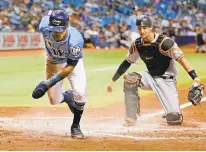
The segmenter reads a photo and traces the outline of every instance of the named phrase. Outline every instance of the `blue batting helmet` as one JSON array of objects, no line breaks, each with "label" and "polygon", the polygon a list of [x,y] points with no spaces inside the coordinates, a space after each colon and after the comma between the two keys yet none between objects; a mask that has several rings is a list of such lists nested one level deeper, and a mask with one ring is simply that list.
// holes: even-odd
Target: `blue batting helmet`
[{"label": "blue batting helmet", "polygon": [[66,30],[68,26],[69,22],[69,15],[63,10],[53,10],[50,16],[49,23],[49,30],[51,31],[58,32],[62,32]]}]

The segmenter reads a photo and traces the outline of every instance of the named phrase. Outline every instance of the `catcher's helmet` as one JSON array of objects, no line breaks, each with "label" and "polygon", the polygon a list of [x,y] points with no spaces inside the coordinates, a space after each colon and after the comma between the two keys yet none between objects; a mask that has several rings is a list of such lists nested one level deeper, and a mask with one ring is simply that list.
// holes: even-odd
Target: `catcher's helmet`
[{"label": "catcher's helmet", "polygon": [[152,21],[148,16],[144,15],[140,15],[140,17],[139,15],[136,21],[136,25],[139,27],[140,26],[147,26],[152,27],[153,25]]},{"label": "catcher's helmet", "polygon": [[51,31],[58,32],[62,32],[66,30],[68,26],[69,22],[69,16],[65,11],[61,10],[53,10],[50,16],[49,21],[49,30]]}]

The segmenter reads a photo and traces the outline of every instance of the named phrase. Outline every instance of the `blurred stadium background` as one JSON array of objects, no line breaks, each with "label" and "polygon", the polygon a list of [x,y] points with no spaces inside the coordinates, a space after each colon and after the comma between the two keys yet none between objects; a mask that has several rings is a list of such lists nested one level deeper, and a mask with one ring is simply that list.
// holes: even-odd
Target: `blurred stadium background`
[{"label": "blurred stadium background", "polygon": [[[44,79],[44,58],[42,54],[44,46],[44,42],[38,28],[41,17],[48,13],[52,9],[63,9],[70,14],[70,24],[79,30],[82,34],[85,40],[86,54],[84,58],[88,79],[88,107],[99,107],[114,103],[121,102],[123,98],[122,89],[123,81],[118,81],[116,85],[116,90],[113,94],[109,96],[105,89],[108,82],[111,78],[115,70],[126,54],[126,48],[131,44],[131,34],[134,30],[131,24],[131,19],[134,15],[149,14],[155,22],[156,30],[173,38],[180,46],[185,45],[182,51],[190,53],[186,55],[193,65],[202,79],[205,79],[205,73],[204,66],[205,64],[204,55],[200,54],[193,55],[191,53],[195,52],[195,38],[199,31],[199,29],[203,29],[206,22],[206,7],[205,0],[115,0],[38,0],[0,0],[0,50],[7,50],[5,51],[0,51],[2,53],[0,62],[1,76],[0,96],[1,106],[37,106],[48,106],[48,102],[41,102],[48,99],[45,97],[34,103],[31,97],[31,92],[36,83]],[[191,82],[191,78],[185,76],[185,71],[178,65],[180,73],[179,78],[179,86],[188,86]],[[142,61],[138,61],[137,66],[135,65],[129,70],[137,71],[146,69]],[[14,50],[27,51],[31,48],[34,52],[32,56],[19,56],[19,51],[13,51]],[[10,50],[15,54],[7,58],[2,54]],[[91,50],[103,48],[103,51],[92,52]],[[123,47],[125,51],[118,51]],[[193,44],[188,46],[185,44]],[[41,54],[38,53],[40,49]]]},{"label": "blurred stadium background", "polygon": [[[176,40],[179,45],[182,45],[195,42],[195,37],[201,27],[205,33],[206,15],[206,0],[42,0],[0,0],[0,25],[1,39],[0,45],[2,49],[17,49],[42,48],[43,44],[39,35],[34,33],[39,32],[38,26],[42,16],[47,14],[48,10],[55,9],[64,9],[70,14],[70,24],[79,30],[82,34],[85,40],[85,47],[94,48],[127,48],[131,42],[131,33],[133,30],[131,23],[131,16],[135,14],[146,14],[152,17],[159,32],[163,33]],[[25,33],[21,33],[17,35],[13,32],[27,32]],[[10,32],[12,33],[7,34],[6,33]]]}]

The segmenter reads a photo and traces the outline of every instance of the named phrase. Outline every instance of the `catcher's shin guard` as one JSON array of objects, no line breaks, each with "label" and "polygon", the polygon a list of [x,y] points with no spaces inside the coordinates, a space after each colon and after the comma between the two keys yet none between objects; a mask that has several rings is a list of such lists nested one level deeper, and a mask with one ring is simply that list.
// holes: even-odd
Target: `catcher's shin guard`
[{"label": "catcher's shin guard", "polygon": [[167,124],[170,125],[181,125],[183,121],[183,115],[177,112],[171,112],[173,113],[168,113],[166,116]]},{"label": "catcher's shin guard", "polygon": [[126,119],[134,120],[132,121],[135,123],[137,119],[137,114],[141,115],[140,114],[140,106],[139,102],[140,100],[137,90],[138,92],[138,86],[140,85],[140,81],[141,77],[138,73],[128,73],[124,75],[124,80],[125,78],[124,85],[124,90],[125,98],[124,96],[125,103]]}]

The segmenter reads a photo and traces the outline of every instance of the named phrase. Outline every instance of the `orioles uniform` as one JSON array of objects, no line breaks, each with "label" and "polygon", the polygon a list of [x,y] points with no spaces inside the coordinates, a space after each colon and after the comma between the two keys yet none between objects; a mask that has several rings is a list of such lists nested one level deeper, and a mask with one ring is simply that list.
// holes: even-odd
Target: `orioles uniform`
[{"label": "orioles uniform", "polygon": [[[144,44],[144,42],[139,38],[132,44],[126,57],[126,60],[130,63],[134,63],[140,58],[143,60],[146,65],[148,71],[144,71],[138,72],[140,74],[141,78],[141,89],[146,90],[153,90],[159,99],[164,109],[165,113],[167,113],[176,112],[181,113],[179,105],[178,94],[176,86],[176,80],[177,72],[176,65],[175,61],[179,60],[183,55],[183,53],[179,48],[176,43],[175,43],[170,39],[166,36],[155,33],[155,38],[151,44]],[[173,42],[173,48],[167,50],[167,48],[162,48],[162,44],[166,42],[167,44],[167,41],[171,41],[172,44]],[[132,117],[135,121],[136,119],[136,114],[132,116],[132,113],[127,113],[126,117],[130,118]]]},{"label": "orioles uniform", "polygon": [[159,100],[164,110],[166,117],[168,125],[181,125],[183,118],[179,105],[178,92],[177,93],[176,81],[177,71],[175,62],[181,60],[184,55],[183,53],[174,41],[166,36],[161,34],[155,33],[151,30],[152,22],[150,18],[146,16],[142,16],[137,19],[136,24],[144,33],[148,32],[150,35],[150,39],[154,34],[154,37],[151,42],[145,43],[141,37],[137,38],[131,45],[125,59],[119,67],[112,79],[112,82],[114,82],[124,73],[125,73],[132,63],[135,63],[137,60],[142,59],[146,66],[148,70],[138,72],[126,73],[124,76],[124,95],[126,116],[125,117],[126,126],[134,125],[137,120],[137,114],[140,114],[140,98],[138,92],[138,88],[145,90],[151,90],[155,93]]}]

